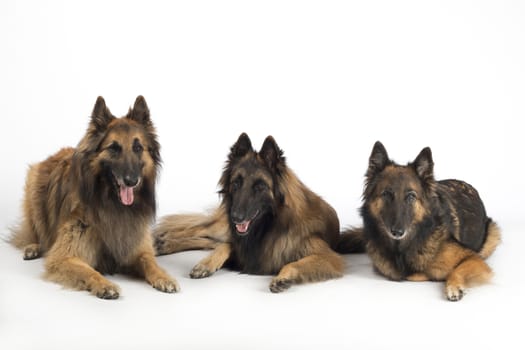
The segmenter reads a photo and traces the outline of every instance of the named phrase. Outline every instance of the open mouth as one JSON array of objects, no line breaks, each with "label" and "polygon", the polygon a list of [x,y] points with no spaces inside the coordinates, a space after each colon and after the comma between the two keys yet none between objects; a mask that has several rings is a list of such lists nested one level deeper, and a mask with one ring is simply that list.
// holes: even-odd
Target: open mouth
[{"label": "open mouth", "polygon": [[242,221],[243,222],[238,223],[234,222],[236,229],[237,233],[242,236],[247,234],[250,227],[252,221],[258,216],[259,213],[258,209],[256,212],[250,219]]},{"label": "open mouth", "polygon": [[134,201],[134,189],[138,187],[140,183],[140,177],[139,179],[135,185],[131,186],[127,186],[122,179],[117,179],[117,184],[119,191],[118,190],[119,196],[119,198],[122,204],[128,206],[132,205]]}]

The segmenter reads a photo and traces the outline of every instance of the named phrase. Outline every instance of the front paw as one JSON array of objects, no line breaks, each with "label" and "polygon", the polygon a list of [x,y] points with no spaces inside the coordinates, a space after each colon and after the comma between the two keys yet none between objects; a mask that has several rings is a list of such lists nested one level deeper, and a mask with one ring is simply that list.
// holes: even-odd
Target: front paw
[{"label": "front paw", "polygon": [[165,278],[159,278],[154,281],[151,284],[154,288],[162,292],[169,293],[179,292],[180,288],[178,284],[175,279]]},{"label": "front paw", "polygon": [[105,285],[100,285],[95,287],[90,291],[99,298],[104,299],[117,299],[119,296],[119,289],[116,285],[110,284],[103,284]]},{"label": "front paw", "polygon": [[197,279],[204,278],[211,276],[216,270],[211,270],[208,266],[199,263],[194,267],[190,273],[190,277],[193,279]]},{"label": "front paw", "polygon": [[451,301],[458,301],[462,299],[465,293],[465,289],[460,286],[451,285],[447,285],[446,288],[446,295],[448,300]]},{"label": "front paw", "polygon": [[284,291],[290,288],[292,284],[292,280],[275,277],[270,284],[269,288],[271,292],[275,293],[279,293]]}]

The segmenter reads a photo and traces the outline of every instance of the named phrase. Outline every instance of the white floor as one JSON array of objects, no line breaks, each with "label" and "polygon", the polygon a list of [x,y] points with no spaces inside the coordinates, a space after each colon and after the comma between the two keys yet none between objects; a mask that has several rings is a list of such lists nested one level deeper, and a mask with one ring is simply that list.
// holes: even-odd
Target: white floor
[{"label": "white floor", "polygon": [[179,294],[162,294],[143,282],[120,275],[110,276],[122,289],[121,299],[111,301],[98,299],[85,292],[71,291],[41,279],[43,260],[23,261],[18,251],[5,244],[0,244],[0,345],[2,349],[146,349],[210,349],[313,349],[317,348],[392,349],[524,349],[523,322],[525,282],[523,271],[523,227],[504,227],[504,242],[488,261],[497,274],[491,284],[471,289],[462,301],[453,303],[444,300],[441,283],[390,282],[372,272],[371,263],[365,255],[347,255],[347,274],[341,279],[322,283],[297,286],[281,294],[273,294],[267,289],[271,277],[240,275],[234,272],[222,270],[208,279],[193,280],[188,277],[189,269],[207,253],[200,251],[181,253],[159,258],[160,264],[179,280],[182,290]]},{"label": "white floor", "polygon": [[403,164],[413,159],[425,145],[432,148],[437,179],[458,178],[476,186],[490,215],[502,227],[504,242],[489,261],[496,274],[492,284],[470,290],[461,302],[446,302],[440,283],[394,283],[374,274],[365,255],[347,256],[348,268],[343,279],[293,288],[279,296],[269,292],[270,277],[241,275],[224,270],[205,280],[191,280],[187,273],[206,252],[191,252],[161,257],[159,263],[178,279],[183,290],[177,295],[160,294],[144,282],[118,275],[109,277],[123,289],[120,300],[107,301],[42,280],[43,260],[23,261],[20,252],[0,241],[0,350],[241,349],[435,349],[444,350],[525,349],[524,319],[525,309],[525,244],[523,130],[525,83],[525,2],[509,0],[487,1],[456,0],[448,1],[381,0],[371,1],[257,1],[235,0],[215,1],[1,0],[0,5],[0,221],[0,238],[20,216],[27,165],[44,159],[65,146],[75,146],[84,134],[96,99],[101,94],[114,114],[122,117],[138,95],[145,95],[162,147],[163,166],[157,189],[158,215],[202,210],[217,203],[216,185],[230,147],[242,131],[249,134],[257,150],[267,135],[273,135],[299,178],[335,208],[342,226],[359,225],[358,211],[368,159],[375,140],[381,140],[394,160]]}]

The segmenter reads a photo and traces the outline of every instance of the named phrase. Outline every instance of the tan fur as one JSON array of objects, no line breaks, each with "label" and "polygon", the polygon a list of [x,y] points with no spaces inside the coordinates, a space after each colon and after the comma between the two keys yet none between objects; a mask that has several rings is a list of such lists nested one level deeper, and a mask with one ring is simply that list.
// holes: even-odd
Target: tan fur
[{"label": "tan fur", "polygon": [[481,258],[486,259],[493,254],[496,248],[501,242],[501,232],[499,226],[494,222],[490,222],[489,226],[487,230],[487,236],[486,241],[479,253]]},{"label": "tan fur", "polygon": [[[173,292],[179,289],[176,281],[157,265],[151,237],[150,226],[154,217],[154,202],[150,208],[132,210],[103,196],[109,196],[109,191],[115,191],[112,184],[93,187],[94,195],[106,190],[102,195],[105,201],[87,202],[81,197],[87,193],[84,181],[90,180],[102,172],[101,163],[112,159],[107,150],[109,144],[118,140],[124,157],[130,157],[134,140],[139,140],[146,150],[156,146],[153,139],[146,135],[154,132],[149,121],[149,112],[143,98],[139,96],[128,116],[117,119],[112,116],[100,97],[97,102],[87,134],[79,143],[77,148],[65,148],[42,162],[30,167],[26,181],[22,223],[14,230],[11,241],[17,248],[24,249],[24,259],[32,259],[45,254],[46,278],[70,288],[89,291],[100,298],[113,299],[119,296],[119,288],[102,276],[103,272],[129,272],[144,278],[156,289],[166,292]],[[148,150],[142,153],[142,176],[135,193],[136,201],[142,201],[142,186],[154,184],[157,170]],[[87,160],[88,168],[82,168],[75,162]],[[140,112],[139,117],[144,118],[144,127],[134,115]],[[95,151],[91,151],[100,140],[102,146]],[[100,125],[106,123],[104,131]]]},{"label": "tan fur", "polygon": [[417,282],[429,281],[429,280],[428,276],[424,273],[415,273],[406,277],[406,278],[408,281]]},{"label": "tan fur", "polygon": [[[345,267],[344,260],[329,247],[337,244],[339,235],[337,227],[338,223],[335,211],[316,195],[305,187],[290,170],[284,177],[287,184],[284,188],[287,203],[280,213],[283,221],[288,222],[289,231],[286,235],[279,232],[268,232],[274,238],[266,240],[266,246],[261,248],[266,254],[267,258],[263,260],[261,269],[265,271],[280,271],[269,286],[273,292],[279,292],[294,284],[319,281],[341,277]],[[189,275],[194,278],[208,277],[221,267],[227,259],[231,250],[227,250],[230,232],[227,212],[222,204],[209,216],[196,214],[190,215],[173,215],[162,217],[154,229],[156,240],[156,247],[158,254],[169,254],[185,250],[202,249],[216,249],[211,254],[196,265]],[[317,232],[322,235],[323,240],[311,235]],[[334,222],[331,226],[327,228],[327,222]],[[298,260],[292,263],[285,263],[291,260]]]},{"label": "tan fur", "polygon": [[321,281],[336,278],[342,277],[345,265],[341,257],[336,253],[330,249],[326,242],[318,238],[313,238],[308,241],[311,248],[311,254],[307,255],[299,260],[284,265],[276,277],[274,277],[270,285],[271,292],[279,292],[285,290],[292,284]]},{"label": "tan fur", "polygon": [[484,260],[492,254],[501,240],[500,229],[487,215],[482,200],[474,187],[465,182],[454,179],[436,181],[433,172],[434,165],[430,148],[424,148],[413,162],[403,165],[398,165],[389,158],[385,148],[380,142],[376,142],[370,156],[361,210],[364,225],[362,229],[351,228],[343,233],[341,245],[344,249],[351,244],[366,245],[366,249],[376,270],[387,278],[398,281],[404,280],[415,281],[445,281],[445,293],[448,300],[455,301],[460,300],[466,288],[475,284],[488,282],[492,275],[492,271]]},{"label": "tan fur", "polygon": [[[227,193],[231,180],[241,176],[247,183],[256,179],[261,179],[272,186],[268,195],[275,201],[279,201],[274,195],[277,188],[284,198],[284,203],[279,203],[271,227],[264,232],[261,239],[251,247],[255,253],[246,255],[244,250],[234,256],[236,233],[232,232],[228,210],[225,199],[211,215],[173,215],[162,218],[154,230],[157,252],[162,255],[189,249],[215,249],[209,256],[197,264],[190,274],[193,278],[207,277],[212,274],[233,256],[242,271],[245,267],[242,261],[252,269],[248,273],[276,275],[270,285],[271,292],[280,292],[288,288],[293,284],[320,281],[342,276],[345,267],[344,260],[334,250],[339,244],[339,222],[335,210],[327,203],[304,185],[290,169],[285,166],[273,139],[269,136],[259,153],[252,150],[242,153],[252,146],[244,133],[232,148],[232,152],[220,182],[223,187],[222,193]],[[272,176],[272,166],[279,168],[279,180],[274,182]],[[239,242],[239,250],[244,249]],[[269,154],[262,154],[269,149]],[[237,147],[243,141],[244,145]]]},{"label": "tan fur", "polygon": [[228,242],[229,238],[229,225],[227,219],[227,215],[223,206],[219,206],[210,216],[199,214],[173,215],[164,216],[160,219],[154,228],[155,244],[156,250],[158,255],[170,254],[186,250],[205,249],[213,249],[221,243]]},{"label": "tan fur", "polygon": [[[304,186],[289,169],[284,177],[285,189],[285,204],[280,213],[282,222],[287,223],[289,233],[284,235],[279,231],[270,231],[271,239],[266,240],[266,246],[262,248],[268,257],[262,261],[263,265],[262,269],[269,272],[281,269],[288,261],[300,259],[302,257],[320,252],[325,252],[325,247],[336,247],[339,236],[338,220],[335,211],[319,197]],[[340,275],[344,269],[344,264],[335,264],[326,275]],[[318,234],[322,239],[311,239],[313,234]],[[335,256],[342,262],[341,257],[332,251]]]},{"label": "tan fur", "polygon": [[212,253],[202,260],[194,267],[190,273],[191,278],[203,278],[209,276],[221,268],[230,256],[232,248],[230,243],[219,243],[215,248]]},{"label": "tan fur", "polygon": [[[420,254],[414,255],[412,261],[413,267],[420,271],[406,277],[405,280],[417,282],[430,280],[435,281],[446,281],[445,293],[448,299],[454,301],[461,299],[466,288],[489,281],[492,276],[491,268],[483,261],[494,251],[500,240],[500,233],[496,224],[491,223],[486,242],[479,253],[463,247],[449,236],[447,232],[436,231],[428,240]],[[388,261],[373,243],[369,242],[367,246],[367,251],[374,263],[375,268],[382,274],[393,280],[401,280],[402,278],[397,269]],[[345,234],[351,235],[353,231],[347,230]]]}]

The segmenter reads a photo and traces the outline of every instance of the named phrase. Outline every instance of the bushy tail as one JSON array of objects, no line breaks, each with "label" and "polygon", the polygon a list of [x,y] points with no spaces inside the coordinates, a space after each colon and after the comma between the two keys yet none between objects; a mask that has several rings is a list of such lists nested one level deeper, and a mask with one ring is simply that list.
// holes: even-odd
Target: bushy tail
[{"label": "bushy tail", "polygon": [[499,226],[494,222],[491,219],[487,225],[487,235],[484,243],[479,253],[480,256],[484,259],[488,258],[495,250],[497,246],[501,243],[501,232]]},{"label": "bushy tail", "polygon": [[158,255],[162,255],[174,253],[187,250],[210,249],[214,249],[218,244],[229,241],[230,234],[230,230],[227,213],[222,205],[209,215],[201,214],[173,215],[166,216],[160,219],[153,232],[155,247]]},{"label": "bushy tail", "polygon": [[345,254],[350,253],[364,253],[366,250],[366,241],[364,235],[363,228],[356,228],[350,227],[342,232],[339,238],[339,241],[334,249],[339,253]]}]

